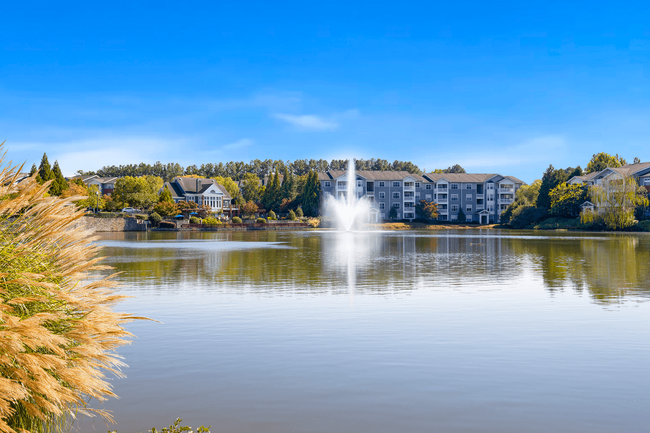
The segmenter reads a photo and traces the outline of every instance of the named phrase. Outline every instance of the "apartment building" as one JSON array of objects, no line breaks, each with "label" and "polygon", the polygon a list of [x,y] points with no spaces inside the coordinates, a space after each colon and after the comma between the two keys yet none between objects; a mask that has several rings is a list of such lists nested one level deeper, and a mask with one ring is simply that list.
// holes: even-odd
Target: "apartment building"
[{"label": "apartment building", "polygon": [[595,172],[582,176],[575,176],[569,179],[568,183],[573,184],[578,184],[597,185],[602,184],[603,180],[625,177],[631,177],[635,179],[639,185],[650,189],[650,162],[628,164],[621,167],[609,167],[599,172]]},{"label": "apartment building", "polygon": [[523,185],[522,181],[511,176],[504,176],[497,174],[440,174],[434,173],[418,175],[403,171],[356,171],[354,180],[349,180],[347,171],[333,170],[318,174],[324,200],[329,196],[347,197],[348,181],[356,182],[355,192],[359,198],[366,196],[372,207],[371,220],[376,221],[387,219],[391,208],[395,208],[397,219],[406,219],[411,220],[415,218],[415,204],[421,200],[432,201],[438,205],[439,221],[455,221],[462,210],[467,220],[486,224],[499,221],[500,214],[514,201],[516,190]]}]

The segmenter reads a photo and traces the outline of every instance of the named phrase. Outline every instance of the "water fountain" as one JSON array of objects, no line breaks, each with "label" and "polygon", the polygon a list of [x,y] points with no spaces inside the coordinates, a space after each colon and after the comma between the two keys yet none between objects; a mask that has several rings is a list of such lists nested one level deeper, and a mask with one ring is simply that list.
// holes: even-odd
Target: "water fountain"
[{"label": "water fountain", "polygon": [[345,194],[338,195],[330,196],[326,203],[326,213],[332,217],[338,229],[346,231],[350,231],[356,225],[368,222],[368,218],[370,211],[370,202],[364,197],[359,198],[357,194],[355,167],[354,159],[350,158],[348,162],[347,181],[347,186]]}]

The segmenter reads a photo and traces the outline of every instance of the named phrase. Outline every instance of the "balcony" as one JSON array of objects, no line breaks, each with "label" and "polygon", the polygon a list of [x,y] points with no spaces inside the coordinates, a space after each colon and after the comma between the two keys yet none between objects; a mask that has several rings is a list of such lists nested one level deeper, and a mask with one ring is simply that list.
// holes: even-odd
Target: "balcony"
[{"label": "balcony", "polygon": [[502,187],[498,189],[499,193],[514,193],[514,188],[510,187]]},{"label": "balcony", "polygon": [[484,194],[477,194],[476,197],[476,199],[484,199]]},{"label": "balcony", "polygon": [[514,199],[510,198],[506,199],[499,199],[499,204],[509,204],[513,203]]},{"label": "balcony", "polygon": [[406,185],[405,183],[404,188],[404,190],[407,191],[414,191],[415,189],[416,188],[412,185]]}]

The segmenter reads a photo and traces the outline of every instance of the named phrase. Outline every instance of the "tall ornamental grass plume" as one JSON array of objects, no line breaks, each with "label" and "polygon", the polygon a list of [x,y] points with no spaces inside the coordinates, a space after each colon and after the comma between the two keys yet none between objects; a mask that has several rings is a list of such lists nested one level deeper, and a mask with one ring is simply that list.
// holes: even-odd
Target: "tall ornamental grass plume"
[{"label": "tall ornamental grass plume", "polygon": [[101,278],[96,272],[110,268],[99,265],[98,248],[89,232],[75,227],[75,223],[84,214],[71,203],[81,197],[62,199],[47,195],[49,181],[39,186],[35,175],[17,184],[20,168],[6,162],[6,153],[0,156],[0,433],[51,432],[66,429],[77,414],[98,415],[113,421],[106,411],[90,409],[87,402],[93,398],[102,401],[115,395],[106,379],[108,372],[122,377],[120,370],[124,365],[115,349],[130,342],[131,334],[124,329],[124,324],[139,317],[113,311],[112,306],[124,297],[114,294],[113,275]]}]

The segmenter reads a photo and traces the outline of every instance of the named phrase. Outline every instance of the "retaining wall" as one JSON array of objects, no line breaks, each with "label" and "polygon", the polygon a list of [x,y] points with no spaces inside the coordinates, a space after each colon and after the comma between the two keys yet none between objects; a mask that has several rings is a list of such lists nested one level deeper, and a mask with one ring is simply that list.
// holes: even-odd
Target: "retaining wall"
[{"label": "retaining wall", "polygon": [[146,221],[140,220],[133,218],[100,218],[85,216],[79,219],[78,226],[97,232],[112,232],[135,231],[147,231],[147,225]]}]

